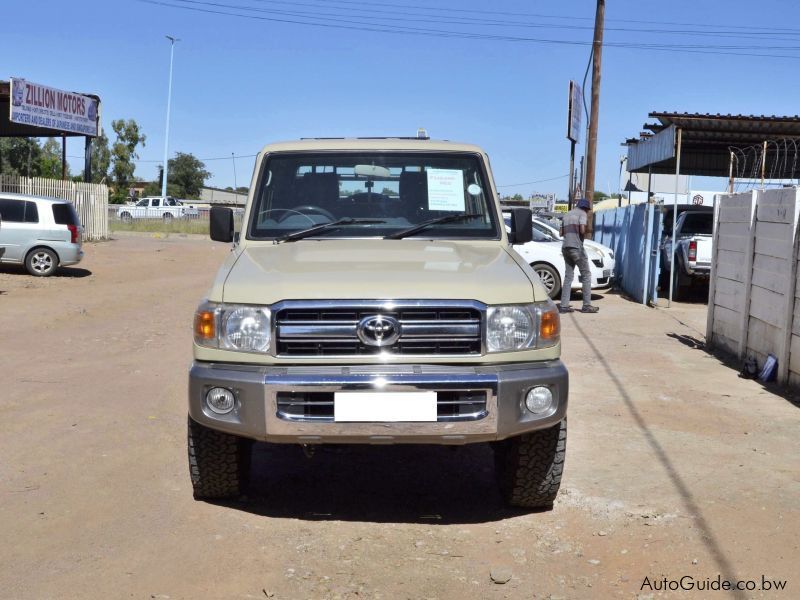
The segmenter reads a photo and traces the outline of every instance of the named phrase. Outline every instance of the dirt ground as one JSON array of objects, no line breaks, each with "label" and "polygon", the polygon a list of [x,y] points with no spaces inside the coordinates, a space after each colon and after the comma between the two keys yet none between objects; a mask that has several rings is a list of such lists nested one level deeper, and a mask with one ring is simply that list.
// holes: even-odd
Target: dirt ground
[{"label": "dirt ground", "polygon": [[[140,236],[87,245],[85,262],[57,277],[39,280],[7,267],[0,272],[0,597],[17,599],[76,598],[414,598],[521,598],[800,597],[800,479],[798,455],[799,409],[791,400],[747,379],[703,350],[705,306],[683,303],[670,310],[644,308],[610,293],[598,298],[599,315],[567,315],[563,322],[564,359],[571,371],[568,452],[562,492],[552,512],[526,513],[505,509],[495,488],[489,447],[330,447],[308,460],[297,447],[255,447],[253,487],[247,501],[225,506],[192,500],[185,447],[187,369],[191,361],[191,315],[228,248],[205,240]],[[656,587],[687,576],[696,583],[754,579],[758,589],[734,593],[660,592]],[[762,578],[788,580],[785,592],[761,591]]]}]

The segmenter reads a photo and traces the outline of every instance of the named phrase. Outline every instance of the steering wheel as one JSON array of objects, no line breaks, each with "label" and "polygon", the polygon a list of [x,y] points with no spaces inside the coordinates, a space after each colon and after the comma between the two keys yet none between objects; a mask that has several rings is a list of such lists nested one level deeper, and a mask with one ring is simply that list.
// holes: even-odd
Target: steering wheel
[{"label": "steering wheel", "polygon": [[293,213],[303,214],[305,217],[309,213],[322,215],[332,221],[336,220],[336,217],[328,211],[320,207],[312,205],[303,205],[290,210],[286,208],[286,215],[277,221],[279,223],[285,220]]}]

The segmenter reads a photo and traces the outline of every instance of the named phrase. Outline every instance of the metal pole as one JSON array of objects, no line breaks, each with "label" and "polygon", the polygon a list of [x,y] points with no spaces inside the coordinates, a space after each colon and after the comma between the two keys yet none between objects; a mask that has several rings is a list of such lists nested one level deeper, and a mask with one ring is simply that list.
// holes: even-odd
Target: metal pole
[{"label": "metal pole", "polygon": [[162,183],[161,196],[166,198],[167,192],[168,166],[168,146],[169,136],[170,116],[171,104],[172,82],[173,69],[174,45],[178,38],[166,35],[166,38],[170,40],[171,45],[170,50],[170,61],[167,106],[164,149],[164,157],[162,175]]},{"label": "metal pole", "polygon": [[734,179],[733,164],[735,159],[735,155],[733,151],[730,152],[729,171],[729,193],[734,193]]},{"label": "metal pole", "polygon": [[88,136],[85,139],[85,152],[84,159],[85,163],[84,168],[84,181],[88,183],[92,182],[92,138]]},{"label": "metal pole", "polygon": [[673,291],[676,259],[675,254],[675,233],[677,217],[677,203],[679,184],[682,140],[682,129],[678,128],[677,133],[676,173],[674,198],[672,220],[673,220],[671,238],[670,281],[668,307],[671,307],[673,296]]},{"label": "metal pole", "polygon": [[594,29],[593,50],[592,89],[587,154],[586,161],[586,181],[584,193],[591,203],[592,202],[595,183],[597,136],[599,112],[602,56],[602,50],[604,26],[605,0],[597,0],[596,16]]},{"label": "metal pole", "polygon": [[66,134],[62,132],[62,172],[61,179],[66,181],[67,175],[66,177],[67,172],[66,151]]},{"label": "metal pole", "polygon": [[234,182],[234,194],[235,196],[238,192],[238,188],[236,172],[235,157],[233,152],[231,153],[233,166]]},{"label": "metal pole", "polygon": [[767,143],[766,139],[763,143],[763,148],[761,160],[761,187],[763,191],[765,184],[765,171],[766,163]]},{"label": "metal pole", "polygon": [[619,172],[618,179],[618,207],[622,207],[622,195],[621,182],[622,166],[624,161],[626,160],[625,157],[621,157],[620,162]]},{"label": "metal pole", "polygon": [[576,143],[570,139],[571,144],[570,157],[570,168],[569,173],[570,173],[568,185],[569,185],[568,196],[568,208],[570,211],[573,207],[574,189],[574,167],[575,151]]}]

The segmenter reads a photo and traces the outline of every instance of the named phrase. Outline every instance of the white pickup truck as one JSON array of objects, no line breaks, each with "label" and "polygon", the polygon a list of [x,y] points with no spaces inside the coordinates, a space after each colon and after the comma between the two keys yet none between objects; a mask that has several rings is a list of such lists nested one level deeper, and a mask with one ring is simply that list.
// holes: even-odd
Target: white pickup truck
[{"label": "white pickup truck", "polygon": [[[691,286],[697,283],[703,284],[707,283],[710,275],[713,238],[713,212],[708,210],[686,210],[678,216],[675,228],[675,247],[674,252],[676,259],[673,293],[674,297],[679,297]],[[666,233],[663,238],[661,246],[661,261],[662,278],[668,282],[672,252],[672,237],[671,233]]]},{"label": "white pickup truck", "polygon": [[172,197],[144,197],[135,204],[123,206],[117,209],[117,215],[119,219],[125,222],[130,222],[136,219],[161,219],[165,221],[170,221],[176,218],[191,218],[199,216],[199,211],[195,208],[185,206],[178,200]]}]

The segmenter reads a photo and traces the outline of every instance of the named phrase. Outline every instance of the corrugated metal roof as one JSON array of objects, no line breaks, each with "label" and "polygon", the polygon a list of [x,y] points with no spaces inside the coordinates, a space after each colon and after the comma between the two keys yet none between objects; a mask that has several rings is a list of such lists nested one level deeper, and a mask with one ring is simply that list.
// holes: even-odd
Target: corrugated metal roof
[{"label": "corrugated metal roof", "polygon": [[[648,117],[657,121],[644,124],[643,129],[657,134],[672,125],[682,131],[681,173],[691,175],[728,176],[730,164],[730,148],[753,146],[768,141],[800,138],[800,115],[783,116],[664,112],[651,112]],[[653,173],[675,173],[676,159],[672,159],[649,165]],[[787,168],[778,166],[779,157],[771,157],[768,151],[767,162],[776,161],[776,165],[768,164],[768,170],[778,178],[795,177],[795,173],[786,173],[775,169]],[[635,147],[653,134],[640,132],[640,138],[626,140],[625,145]],[[647,172],[648,165],[638,167],[638,172]],[[789,164],[784,159],[783,164]]]}]

